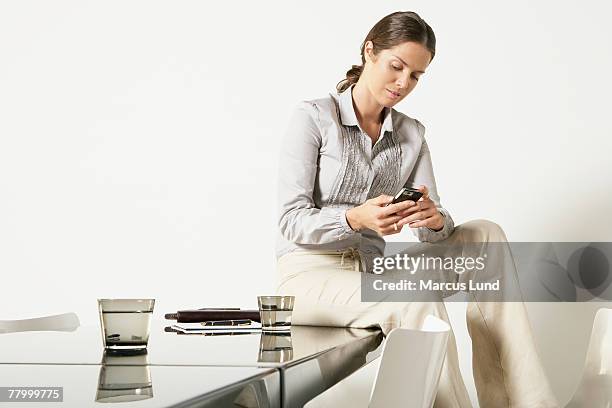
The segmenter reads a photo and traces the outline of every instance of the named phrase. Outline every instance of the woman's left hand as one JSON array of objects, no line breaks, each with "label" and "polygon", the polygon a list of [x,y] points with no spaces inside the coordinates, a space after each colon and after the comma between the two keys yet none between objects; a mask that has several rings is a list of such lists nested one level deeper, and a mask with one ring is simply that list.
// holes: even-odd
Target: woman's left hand
[{"label": "woman's left hand", "polygon": [[427,186],[422,185],[417,189],[422,192],[423,196],[417,201],[415,205],[405,210],[398,212],[397,215],[404,217],[396,223],[399,226],[407,225],[411,228],[427,227],[433,230],[438,231],[444,227],[444,218],[440,212],[437,209],[434,202],[429,198]]}]

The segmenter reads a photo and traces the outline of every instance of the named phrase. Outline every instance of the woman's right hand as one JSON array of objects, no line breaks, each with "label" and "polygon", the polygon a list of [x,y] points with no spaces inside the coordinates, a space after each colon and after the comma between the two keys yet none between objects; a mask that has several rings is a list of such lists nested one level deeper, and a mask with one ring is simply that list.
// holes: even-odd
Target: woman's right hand
[{"label": "woman's right hand", "polygon": [[379,196],[368,200],[362,204],[346,211],[346,218],[349,225],[354,231],[359,231],[365,228],[371,229],[381,236],[399,233],[403,226],[396,223],[404,217],[397,215],[398,212],[405,210],[415,205],[414,201],[405,201],[394,204],[390,204],[393,200],[393,196],[383,195]]}]

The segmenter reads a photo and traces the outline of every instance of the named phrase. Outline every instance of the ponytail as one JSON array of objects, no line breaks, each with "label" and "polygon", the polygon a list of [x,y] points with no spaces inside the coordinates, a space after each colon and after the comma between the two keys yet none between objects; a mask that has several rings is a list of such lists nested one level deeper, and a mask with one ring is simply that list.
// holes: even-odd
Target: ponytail
[{"label": "ponytail", "polygon": [[339,93],[343,92],[357,82],[363,71],[363,65],[352,65],[351,69],[346,72],[346,78],[340,81],[336,86],[336,88]]}]

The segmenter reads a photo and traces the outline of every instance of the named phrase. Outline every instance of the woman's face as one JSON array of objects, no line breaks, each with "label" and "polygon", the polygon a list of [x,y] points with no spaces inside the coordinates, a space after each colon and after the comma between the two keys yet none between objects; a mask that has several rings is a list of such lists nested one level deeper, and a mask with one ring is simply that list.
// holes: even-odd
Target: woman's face
[{"label": "woman's face", "polygon": [[374,55],[372,48],[372,44],[369,40],[365,46],[364,50],[366,62],[362,76],[369,91],[379,104],[386,107],[393,107],[414,89],[420,77],[425,71],[431,59],[431,52],[424,46],[415,42],[404,42],[389,49],[383,50]]}]

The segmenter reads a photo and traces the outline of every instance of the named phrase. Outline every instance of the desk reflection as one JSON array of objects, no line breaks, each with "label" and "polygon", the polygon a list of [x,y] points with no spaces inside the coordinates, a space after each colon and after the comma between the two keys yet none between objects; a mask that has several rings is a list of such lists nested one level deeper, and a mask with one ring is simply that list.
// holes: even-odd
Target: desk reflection
[{"label": "desk reflection", "polygon": [[261,332],[258,362],[285,362],[293,359],[293,352],[291,332]]},{"label": "desk reflection", "polygon": [[153,397],[153,391],[151,374],[148,362],[148,356],[146,348],[145,350],[105,350],[102,359],[102,366],[100,369],[97,391],[95,401],[102,403],[133,402],[148,399]]}]

